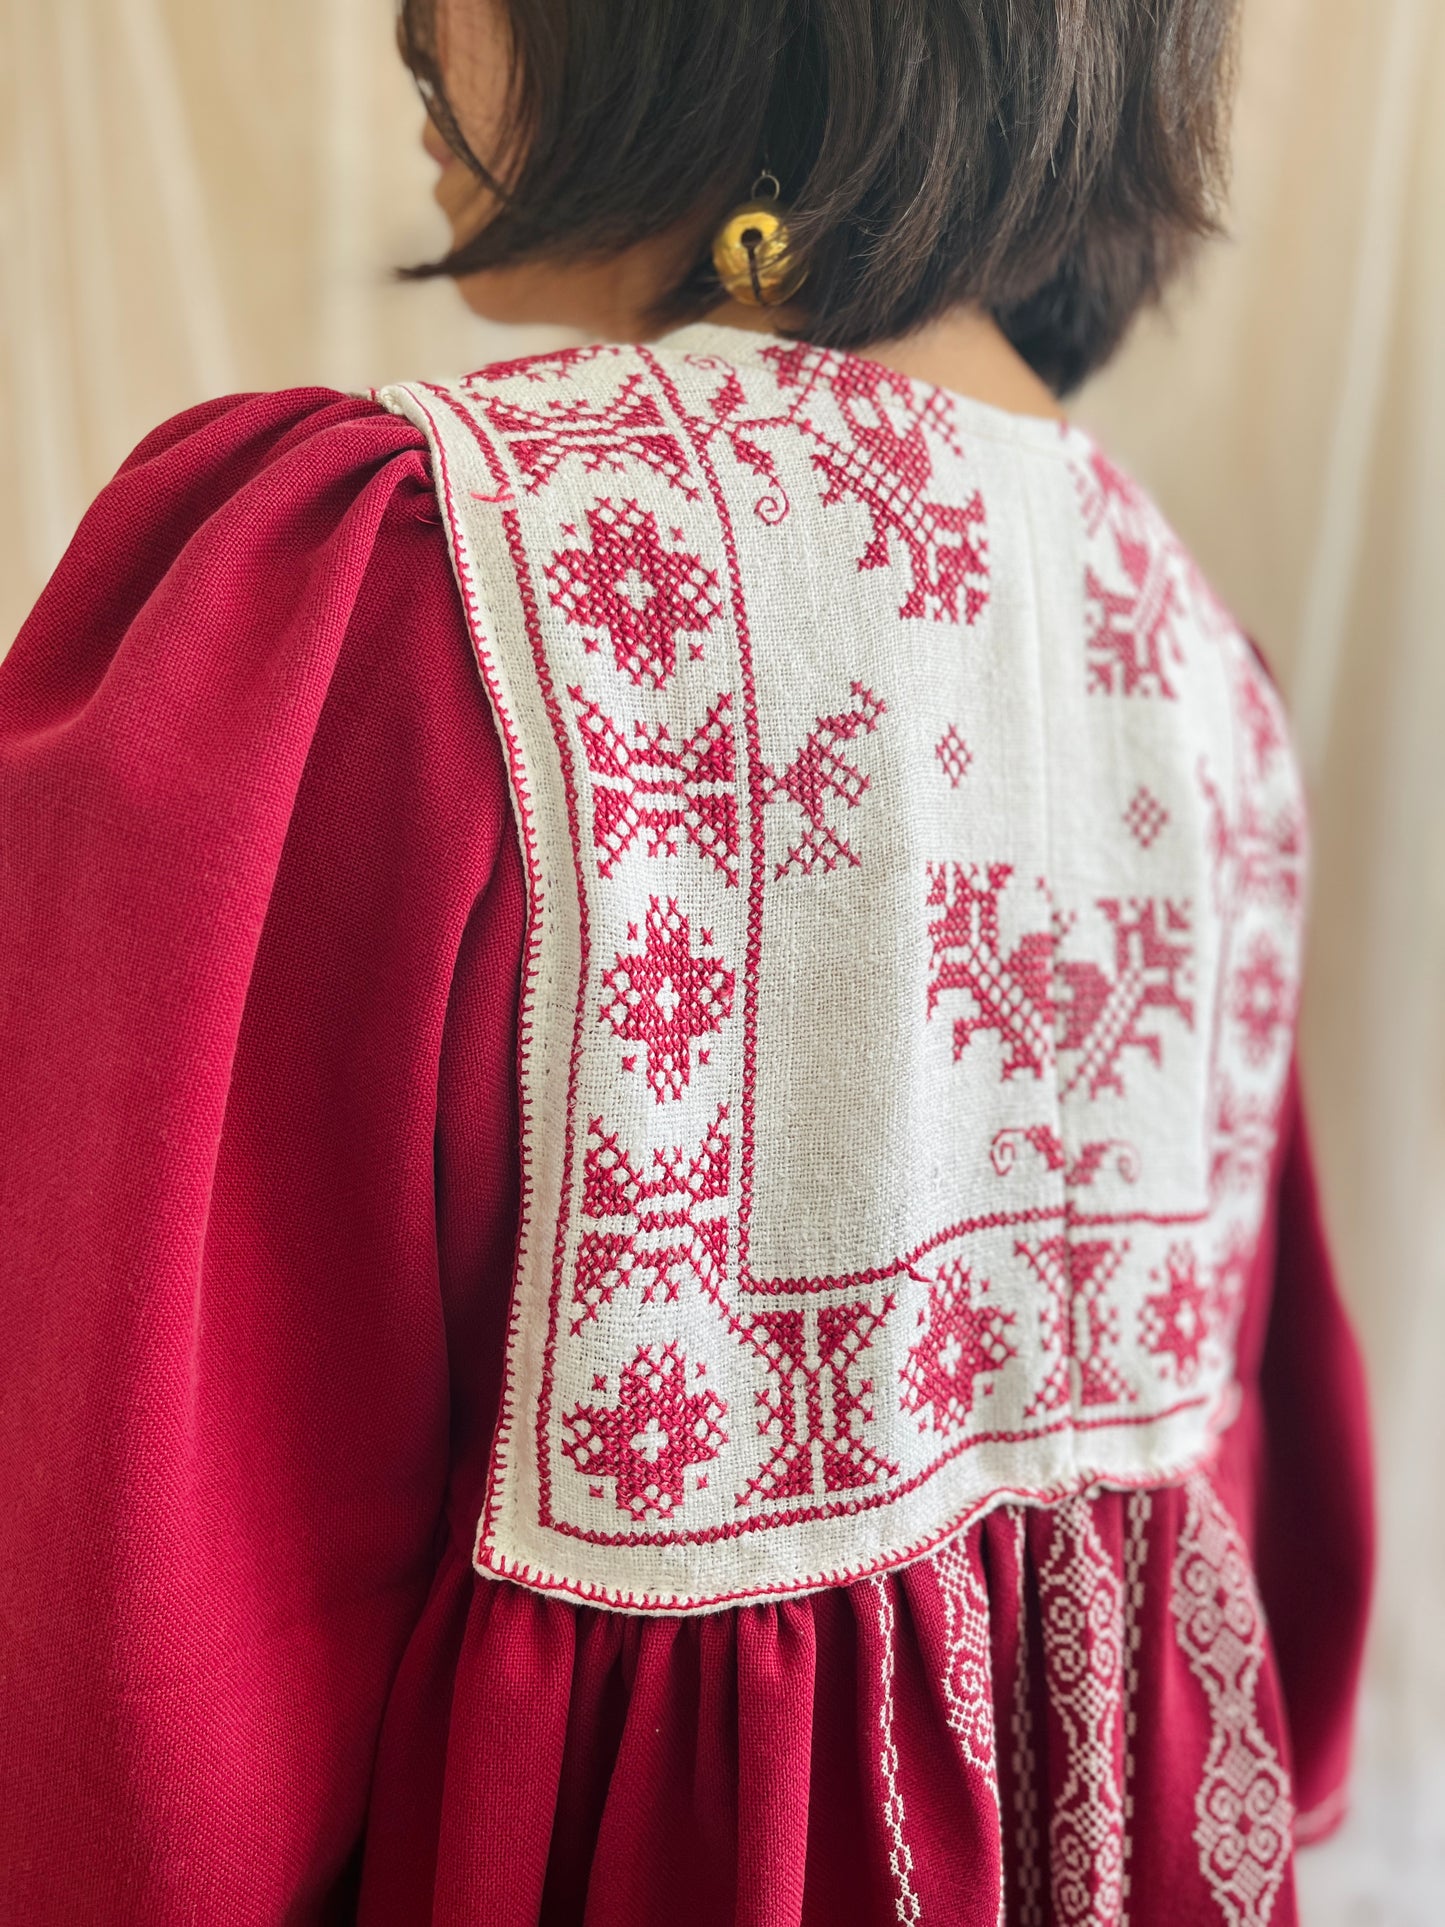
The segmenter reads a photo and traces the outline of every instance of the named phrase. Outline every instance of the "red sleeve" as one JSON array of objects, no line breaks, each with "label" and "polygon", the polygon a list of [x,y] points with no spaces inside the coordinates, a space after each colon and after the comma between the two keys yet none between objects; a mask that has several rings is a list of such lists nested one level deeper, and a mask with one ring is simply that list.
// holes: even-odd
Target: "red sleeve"
[{"label": "red sleeve", "polygon": [[1323,1837],[1345,1816],[1351,1751],[1374,1568],[1373,1476],[1367,1393],[1360,1352],[1339,1295],[1324,1228],[1298,1073],[1292,1073],[1283,1113],[1271,1224],[1261,1242],[1257,1276],[1250,1288],[1238,1355],[1245,1405],[1225,1444],[1224,1471],[1249,1534],[1288,1714],[1297,1814],[1296,1837],[1302,1844]]},{"label": "red sleeve", "polygon": [[317,392],[216,403],[158,431],[102,495],[0,672],[0,1483],[6,1499],[0,1574],[0,1918],[46,1924],[323,1919],[356,1850],[385,1696],[434,1569],[449,1462],[449,1358],[434,1195],[435,1129],[449,986],[509,831],[504,771],[475,675],[418,433],[366,403]]}]

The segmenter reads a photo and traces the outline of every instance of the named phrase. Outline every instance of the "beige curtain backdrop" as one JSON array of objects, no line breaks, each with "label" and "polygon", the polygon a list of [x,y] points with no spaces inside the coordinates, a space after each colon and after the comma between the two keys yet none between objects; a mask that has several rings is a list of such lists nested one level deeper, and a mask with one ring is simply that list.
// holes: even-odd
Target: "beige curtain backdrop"
[{"label": "beige curtain backdrop", "polygon": [[[1314,794],[1317,864],[1305,1058],[1334,1236],[1372,1370],[1382,1468],[1383,1571],[1357,1813],[1343,1840],[1306,1859],[1309,1922],[1434,1923],[1445,1917],[1445,859],[1445,0],[1248,0],[1233,240],[1214,249],[1167,319],[1148,323],[1078,411],[1147,480],[1273,659],[1290,696]],[[386,268],[439,246],[416,103],[391,51],[389,0],[0,0],[0,648],[14,631],[90,499],[129,447],[162,417],[226,391],[312,382],[357,386],[477,365],[517,346],[468,317],[450,290],[389,287]]]}]

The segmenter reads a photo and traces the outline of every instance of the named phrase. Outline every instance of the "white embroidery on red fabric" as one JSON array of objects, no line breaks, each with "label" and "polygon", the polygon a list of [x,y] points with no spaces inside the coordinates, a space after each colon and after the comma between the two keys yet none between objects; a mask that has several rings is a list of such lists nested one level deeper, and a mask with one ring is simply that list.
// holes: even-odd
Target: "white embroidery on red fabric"
[{"label": "white embroidery on red fabric", "polygon": [[[735,975],[719,959],[704,953],[711,947],[711,932],[702,932],[700,949],[694,952],[689,921],[674,899],[652,898],[647,913],[643,950],[618,956],[602,980],[606,995],[599,1016],[622,1040],[642,1044],[647,1060],[646,1079],[658,1101],[680,1098],[694,1074],[693,1043],[718,1030],[732,1009]],[[635,1068],[635,1059],[623,1058],[623,1069]],[[636,942],[638,929],[632,924],[628,935]]]},{"label": "white embroidery on red fabric", "polygon": [[593,832],[600,876],[610,877],[621,858],[645,832],[648,857],[677,857],[680,834],[734,886],[738,882],[739,838],[736,789],[737,769],[730,693],[720,693],[699,725],[675,748],[666,725],[634,722],[631,743],[620,726],[576,685],[568,691],[577,713],[587,765],[592,776]]},{"label": "white embroidery on red fabric", "polygon": [[914,1866],[906,1834],[906,1812],[899,1781],[899,1757],[895,1730],[894,1675],[896,1663],[895,1617],[888,1580],[869,1581],[875,1597],[879,1646],[879,1769],[884,1791],[883,1817],[888,1837],[888,1860],[894,1895],[896,1919],[907,1927],[916,1927],[922,1920],[922,1907],[913,1884]]},{"label": "white embroidery on red fabric", "polygon": [[935,746],[934,754],[953,788],[958,789],[973,763],[974,755],[955,724],[950,724]]},{"label": "white embroidery on red fabric", "polygon": [[768,1500],[850,1491],[884,1482],[898,1473],[897,1465],[870,1446],[861,1429],[875,1418],[873,1379],[854,1379],[856,1364],[897,1304],[896,1297],[889,1293],[877,1308],[866,1303],[765,1311],[752,1315],[743,1331],[744,1339],[766,1366],[774,1384],[758,1396],[760,1436],[771,1449],[736,1501],[740,1507]]},{"label": "white embroidery on red fabric", "polygon": [[[721,1423],[727,1412],[726,1403],[708,1388],[687,1391],[687,1360],[671,1343],[658,1352],[644,1344],[621,1374],[617,1405],[580,1407],[565,1415],[562,1451],[589,1480],[615,1480],[615,1504],[637,1520],[667,1519],[684,1503],[686,1471],[716,1459],[728,1436]],[[608,1381],[599,1374],[593,1389],[605,1394]],[[693,1369],[699,1379],[706,1371],[701,1363]],[[593,1496],[603,1496],[599,1482]],[[697,1482],[705,1490],[705,1474]]]},{"label": "white embroidery on red fabric", "polygon": [[1151,848],[1170,821],[1170,813],[1147,786],[1141,784],[1134,792],[1123,814],[1123,822],[1143,850]]},{"label": "white embroidery on red fabric", "polygon": [[917,1315],[924,1334],[911,1348],[903,1373],[903,1409],[917,1413],[940,1433],[965,1426],[972,1412],[980,1379],[984,1393],[992,1391],[995,1376],[1018,1352],[1004,1334],[1014,1322],[1014,1313],[980,1302],[989,1289],[988,1280],[973,1281],[970,1269],[956,1260],[947,1262],[929,1286],[928,1303]]},{"label": "white embroidery on red fabric", "polygon": [[[984,505],[977,490],[961,505],[927,499],[935,468],[928,441],[934,436],[952,455],[960,454],[952,407],[940,390],[918,388],[907,378],[869,362],[804,345],[764,350],[782,390],[802,390],[793,418],[812,442],[814,467],[825,483],[824,508],[852,499],[867,510],[874,533],[857,566],[863,571],[889,566],[894,542],[902,546],[911,568],[912,585],[899,610],[899,617],[959,621],[974,623],[988,599],[988,568]],[[827,427],[805,409],[820,389],[830,395],[840,418],[838,429]]]},{"label": "white embroidery on red fabric", "polygon": [[605,1131],[601,1118],[592,1119],[584,1159],[583,1212],[587,1219],[608,1228],[587,1228],[580,1243],[572,1299],[583,1308],[570,1327],[574,1335],[610,1303],[615,1293],[642,1281],[641,1302],[676,1302],[686,1282],[718,1301],[722,1298],[729,1226],[730,1140],[724,1129],[728,1108],[720,1105],[714,1121],[691,1158],[679,1147],[653,1153],[654,1177],[645,1180],[615,1134]]},{"label": "white embroidery on red fabric", "polygon": [[1123,1569],[1124,1653],[1124,1757],[1122,1791],[1122,1841],[1119,1927],[1128,1927],[1128,1911],[1132,1893],[1131,1855],[1136,1807],[1134,1792],[1135,1754],[1139,1715],[1139,1654],[1142,1640],[1145,1593],[1144,1573],[1152,1504],[1149,1492],[1132,1493],[1127,1500]]},{"label": "white embroidery on red fabric", "polygon": [[1088,1497],[1078,1497],[1054,1509],[1047,1553],[1038,1570],[1045,1672],[1050,1705],[1063,1728],[1065,1748],[1062,1779],[1053,1797],[1050,1827],[1050,1871],[1055,1916],[1062,1927],[1114,1927],[1119,1913],[1123,1856],[1123,1591],[1121,1580],[1100,1541]]},{"label": "white embroidery on red fabric", "polygon": [[[687,638],[690,657],[700,659],[704,645],[696,639],[708,632],[723,610],[718,574],[684,548],[680,530],[665,545],[654,513],[632,500],[617,506],[604,497],[585,512],[592,547],[558,549],[545,571],[550,599],[568,621],[610,640],[616,666],[638,686],[661,690],[670,680],[677,666],[679,638]],[[594,639],[586,646],[594,651],[601,646]],[[564,533],[577,533],[569,524]]]},{"label": "white embroidery on red fabric", "polygon": [[1077,1240],[1057,1235],[1034,1244],[1018,1241],[1016,1251],[1028,1264],[1047,1294],[1039,1316],[1044,1355],[1055,1360],[1025,1412],[1027,1418],[1051,1410],[1132,1402],[1138,1397],[1108,1353],[1120,1340],[1119,1308],[1107,1296],[1129,1247],[1129,1242],[1103,1239]]},{"label": "white embroidery on red fabric", "polygon": [[1037,1757],[1031,1696],[1034,1679],[1026,1582],[1027,1533],[1023,1509],[1015,1508],[1012,1513],[1016,1579],[1015,1616],[1017,1643],[1011,1710],[1012,1749],[1011,1762],[1014,1792],[1019,1927],[1043,1927],[1043,1873],[1038,1808]]},{"label": "white embroidery on red fabric", "polygon": [[875,730],[886,706],[878,696],[856,681],[851,685],[852,707],[834,714],[817,718],[806,739],[780,776],[766,764],[760,765],[763,804],[788,801],[800,808],[808,826],[803,836],[774,867],[775,881],[793,869],[806,875],[818,869],[832,870],[841,862],[855,867],[862,861],[844,837],[827,820],[828,805],[835,799],[851,810],[859,806],[871,780],[842,754],[841,745]]},{"label": "white embroidery on red fabric", "polygon": [[1200,1869],[1230,1927],[1266,1927],[1290,1861],[1293,1813],[1288,1776],[1260,1721],[1259,1688],[1266,1652],[1264,1622],[1247,1551],[1208,1477],[1200,1472],[1187,1481],[1185,1516],[1174,1561],[1172,1605],[1180,1648],[1207,1697],[1211,1720],[1210,1741],[1195,1802]]},{"label": "white embroidery on red fabric", "polygon": [[945,1670],[942,1683],[948,1725],[958,1743],[960,1757],[983,1775],[997,1806],[998,1782],[993,1700],[989,1601],[970,1556],[968,1535],[960,1534],[932,1556],[944,1609]]}]

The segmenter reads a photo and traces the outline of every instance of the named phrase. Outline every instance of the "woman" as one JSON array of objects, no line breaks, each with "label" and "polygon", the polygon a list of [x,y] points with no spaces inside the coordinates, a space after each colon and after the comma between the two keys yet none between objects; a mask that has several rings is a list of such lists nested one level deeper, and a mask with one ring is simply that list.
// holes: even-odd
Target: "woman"
[{"label": "woman", "polygon": [[1215,220],[1232,30],[1217,0],[1068,10],[996,1],[458,0],[402,12],[457,246],[440,265],[486,315],[570,322],[600,345],[359,399],[315,391],[212,403],[156,432],[103,494],[0,673],[5,869],[5,1747],[0,1753],[0,1912],[25,1921],[1292,1922],[1291,1849],[1341,1813],[1370,1562],[1368,1460],[1359,1369],[1324,1250],[1292,1055],[1305,849],[1301,796],[1278,701],[1259,662],[1150,503],[1058,409]]}]

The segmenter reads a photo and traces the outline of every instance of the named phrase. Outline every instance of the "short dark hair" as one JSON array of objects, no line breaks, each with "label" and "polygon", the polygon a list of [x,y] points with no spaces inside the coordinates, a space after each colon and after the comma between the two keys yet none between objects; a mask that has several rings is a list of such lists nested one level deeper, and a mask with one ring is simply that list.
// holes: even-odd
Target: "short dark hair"
[{"label": "short dark hair", "polygon": [[847,350],[904,334],[964,300],[983,306],[1056,393],[1067,393],[1110,356],[1140,307],[1158,297],[1197,239],[1218,230],[1224,188],[1236,34],[1236,0],[503,0],[513,50],[508,116],[498,155],[474,156],[447,101],[432,0],[401,0],[400,44],[432,114],[450,144],[500,198],[490,222],[447,257],[407,273],[461,275],[534,257],[600,257],[694,220],[700,256],[662,299],[659,321],[689,320],[720,299],[706,238],[764,166],[779,178],[807,279],[794,305],[807,340]]}]

